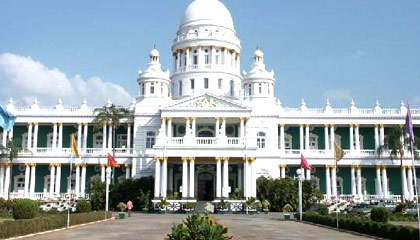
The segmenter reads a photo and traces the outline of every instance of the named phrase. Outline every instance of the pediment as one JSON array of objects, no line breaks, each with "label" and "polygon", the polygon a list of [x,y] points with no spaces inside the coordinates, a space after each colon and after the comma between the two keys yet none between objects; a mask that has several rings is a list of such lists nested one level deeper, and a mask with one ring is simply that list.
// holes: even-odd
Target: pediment
[{"label": "pediment", "polygon": [[188,109],[216,109],[237,110],[246,110],[250,109],[246,106],[225,98],[223,97],[213,95],[207,93],[207,94],[200,96],[184,100],[166,108],[165,110]]}]

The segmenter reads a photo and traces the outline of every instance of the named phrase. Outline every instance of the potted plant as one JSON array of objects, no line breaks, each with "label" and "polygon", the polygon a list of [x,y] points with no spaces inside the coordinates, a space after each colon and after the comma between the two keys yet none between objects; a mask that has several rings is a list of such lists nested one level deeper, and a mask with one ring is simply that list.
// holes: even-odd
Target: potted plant
[{"label": "potted plant", "polygon": [[289,204],[285,204],[282,209],[283,211],[284,216],[284,220],[290,220],[290,219],[291,214],[289,213],[293,211],[293,207]]},{"label": "potted plant", "polygon": [[250,197],[245,203],[246,210],[248,214],[252,214],[257,213],[257,205],[258,207],[256,199],[254,197]]},{"label": "potted plant", "polygon": [[146,192],[148,193],[141,197],[142,201],[144,201],[144,204],[142,209],[142,213],[149,213],[149,209],[151,205],[150,192]]},{"label": "potted plant", "polygon": [[215,212],[222,214],[226,214],[228,212],[229,208],[228,203],[223,200],[225,199],[221,199],[219,203],[217,203],[217,207],[216,209],[217,211]]},{"label": "potted plant", "polygon": [[270,204],[268,200],[264,199],[261,203],[263,212],[266,214],[268,214],[269,210]]},{"label": "potted plant", "polygon": [[196,207],[196,203],[194,202],[187,202],[182,205],[182,209],[183,209],[185,213],[189,213],[193,211],[194,211],[195,207]]},{"label": "potted plant", "polygon": [[162,199],[161,201],[157,203],[158,211],[161,213],[166,213],[167,207],[169,204],[166,199]]},{"label": "potted plant", "polygon": [[121,202],[117,205],[118,210],[119,208],[120,210],[119,214],[118,212],[119,219],[124,219],[125,217],[125,210],[127,209],[127,205],[125,203]]}]

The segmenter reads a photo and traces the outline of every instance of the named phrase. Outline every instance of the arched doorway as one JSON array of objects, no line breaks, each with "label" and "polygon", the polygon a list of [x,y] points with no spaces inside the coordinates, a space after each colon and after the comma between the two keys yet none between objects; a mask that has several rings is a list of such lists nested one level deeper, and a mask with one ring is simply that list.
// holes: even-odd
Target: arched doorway
[{"label": "arched doorway", "polygon": [[208,130],[203,130],[199,132],[198,133],[198,137],[205,137],[207,138],[214,137],[214,136],[213,132],[212,132]]},{"label": "arched doorway", "polygon": [[197,199],[199,200],[210,201],[214,200],[214,175],[208,172],[203,172],[198,175],[197,194]]}]

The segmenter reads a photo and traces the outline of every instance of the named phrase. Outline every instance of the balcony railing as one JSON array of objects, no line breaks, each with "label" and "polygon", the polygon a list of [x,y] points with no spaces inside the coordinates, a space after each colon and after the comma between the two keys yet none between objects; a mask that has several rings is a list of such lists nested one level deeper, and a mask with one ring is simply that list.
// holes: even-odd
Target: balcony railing
[{"label": "balcony railing", "polygon": [[230,147],[241,146],[241,147],[245,145],[245,139],[233,137],[224,138],[208,137],[201,137],[191,138],[185,137],[187,138],[181,137],[171,137],[166,139],[166,145],[167,147],[186,146],[191,146],[212,147],[210,146],[219,147]]},{"label": "balcony railing", "polygon": [[[81,198],[90,199],[90,194],[86,193],[85,194],[84,196],[78,195],[80,196],[76,196],[76,194],[72,193],[61,193],[58,195],[54,194],[54,196],[51,196],[50,193],[46,192],[35,192],[34,195],[34,199],[38,200],[45,199],[56,199],[61,198],[61,199],[76,198]],[[18,192],[11,192],[10,194],[10,198],[13,199],[25,198],[23,190]]]},{"label": "balcony railing", "polygon": [[[69,148],[63,148],[59,149],[59,148],[55,149],[51,148],[39,148],[35,149],[28,149],[26,148],[19,150],[19,156],[32,155],[64,155],[71,154],[71,149]],[[112,153],[112,149],[107,149],[103,150],[103,148],[88,148],[84,149],[79,149],[79,152],[82,156],[87,155],[101,155],[109,153]],[[122,148],[116,148],[115,151],[116,154],[133,154],[133,150],[132,149]]]}]

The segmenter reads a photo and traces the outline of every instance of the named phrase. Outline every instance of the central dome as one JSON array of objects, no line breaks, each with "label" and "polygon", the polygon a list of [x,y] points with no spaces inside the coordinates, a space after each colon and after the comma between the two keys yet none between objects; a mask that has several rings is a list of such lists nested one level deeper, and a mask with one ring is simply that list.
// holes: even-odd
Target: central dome
[{"label": "central dome", "polygon": [[213,25],[223,27],[234,30],[234,26],[232,17],[229,11],[224,4],[217,0],[196,0],[190,4],[185,11],[180,24],[180,29],[193,25]]}]

